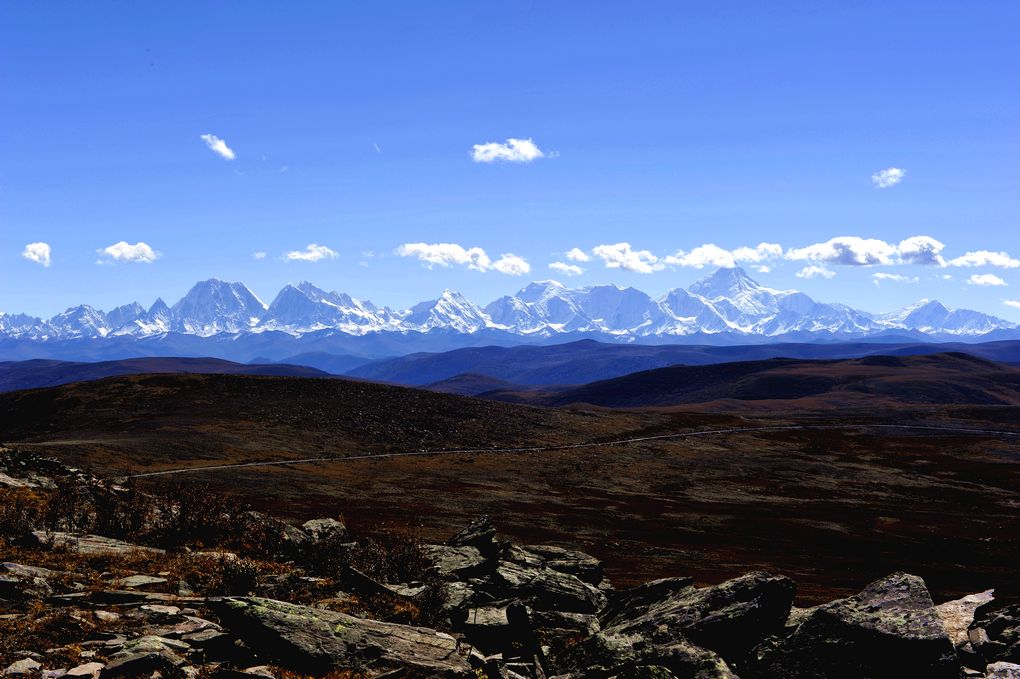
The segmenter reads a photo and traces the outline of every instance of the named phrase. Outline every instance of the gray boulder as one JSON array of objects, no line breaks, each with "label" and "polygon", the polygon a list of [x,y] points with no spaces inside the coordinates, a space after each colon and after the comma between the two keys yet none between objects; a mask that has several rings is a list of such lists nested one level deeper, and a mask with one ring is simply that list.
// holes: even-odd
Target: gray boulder
[{"label": "gray boulder", "polygon": [[555,610],[582,613],[596,613],[606,605],[606,597],[603,592],[575,576],[544,567],[537,568],[524,566],[511,562],[500,562],[492,584],[494,593],[525,601],[533,608],[540,610]]},{"label": "gray boulder", "polygon": [[481,516],[470,523],[456,535],[448,541],[448,545],[454,547],[472,547],[488,558],[496,556],[499,551],[499,546],[496,540],[496,530],[489,516]]},{"label": "gray boulder", "polygon": [[603,580],[603,569],[602,562],[593,556],[578,551],[550,545],[528,545],[522,549],[543,558],[545,567],[576,576],[580,579],[590,584],[597,585]]},{"label": "gray boulder", "polygon": [[1020,663],[1020,604],[1015,604],[995,609],[989,603],[978,608],[975,614],[975,619],[968,632],[968,638],[975,652],[988,663],[1000,661]]},{"label": "gray boulder", "polygon": [[452,580],[462,580],[486,574],[491,571],[493,565],[477,548],[468,546],[457,547],[445,545],[424,545],[423,550],[428,559],[432,562],[436,571],[443,579]]},{"label": "gray boulder", "polygon": [[988,590],[983,592],[966,596],[959,599],[946,602],[935,607],[951,640],[958,649],[969,644],[968,629],[974,623],[976,610],[980,607],[990,603],[994,600],[994,590]]},{"label": "gray boulder", "polygon": [[996,662],[998,663],[989,664],[986,669],[987,673],[985,679],[1020,679],[1020,665],[1004,662]]},{"label": "gray boulder", "polygon": [[603,626],[609,626],[628,619],[633,619],[645,611],[650,605],[664,601],[677,594],[693,589],[693,578],[687,577],[673,577],[660,579],[644,583],[635,587],[614,592],[610,595],[608,604],[600,614]]},{"label": "gray boulder", "polygon": [[815,608],[788,638],[773,638],[756,648],[748,662],[747,676],[792,679],[901,679],[905,677],[924,677],[928,679],[958,679],[960,668],[953,645],[923,581],[918,577],[902,573],[896,573],[870,584],[860,594]]},{"label": "gray boulder", "polygon": [[328,518],[322,519],[314,519],[306,522],[302,525],[302,529],[311,541],[316,542],[328,541],[345,542],[349,539],[349,535],[345,525],[336,519]]},{"label": "gray boulder", "polygon": [[739,661],[755,646],[768,636],[781,631],[789,613],[795,592],[795,584],[790,579],[761,572],[752,573],[706,588],[683,587],[680,582],[670,583],[660,582],[657,587],[668,594],[660,601],[650,600],[650,591],[644,598],[637,594],[632,605],[624,608],[611,619],[604,622],[606,630],[621,635],[637,635],[649,638],[664,629],[674,638],[684,637],[696,645],[717,653],[732,664]]},{"label": "gray boulder", "polygon": [[394,624],[358,618],[336,612],[254,597],[211,600],[210,605],[224,626],[251,646],[266,660],[278,661],[290,668],[313,673],[322,673],[339,668],[370,668],[378,672],[408,668],[431,676],[452,677],[473,677],[472,663],[480,665],[482,657],[464,648],[451,636],[432,629]]}]

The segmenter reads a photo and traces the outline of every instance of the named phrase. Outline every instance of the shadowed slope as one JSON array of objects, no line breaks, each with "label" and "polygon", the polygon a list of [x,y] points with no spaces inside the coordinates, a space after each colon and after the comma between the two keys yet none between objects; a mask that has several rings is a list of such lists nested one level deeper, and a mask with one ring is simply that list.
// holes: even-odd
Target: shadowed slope
[{"label": "shadowed slope", "polygon": [[553,406],[587,404],[616,408],[657,407],[707,403],[724,400],[754,401],[775,400],[802,401],[799,406],[879,405],[883,403],[914,404],[1020,405],[1020,369],[963,354],[951,353],[922,356],[875,356],[849,360],[813,361],[782,359],[701,366],[678,366],[645,371],[581,386],[520,392],[495,391],[484,394],[488,398]]}]

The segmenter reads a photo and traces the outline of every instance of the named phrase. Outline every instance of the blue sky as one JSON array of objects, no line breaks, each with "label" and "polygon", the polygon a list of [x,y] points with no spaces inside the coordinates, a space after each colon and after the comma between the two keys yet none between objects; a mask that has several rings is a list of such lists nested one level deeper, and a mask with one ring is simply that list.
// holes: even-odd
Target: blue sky
[{"label": "blue sky", "polygon": [[[654,294],[689,283],[734,257],[764,284],[882,312],[926,296],[1020,321],[1020,255],[1020,4],[1014,2],[480,3],[65,3],[13,1],[0,4],[0,308],[48,316],[83,301],[104,309],[129,301],[177,300],[199,278],[242,280],[267,301],[287,282],[304,280],[392,306],[405,306],[453,287],[481,304],[539,279],[555,278],[573,286],[616,281]],[[871,177],[892,167],[887,185],[881,189]]]}]

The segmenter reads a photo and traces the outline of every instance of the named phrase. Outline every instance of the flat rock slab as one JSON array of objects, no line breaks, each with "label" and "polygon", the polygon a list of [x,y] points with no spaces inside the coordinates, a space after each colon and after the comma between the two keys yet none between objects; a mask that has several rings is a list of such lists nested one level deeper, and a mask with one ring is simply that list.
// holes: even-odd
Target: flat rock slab
[{"label": "flat rock slab", "polygon": [[209,604],[224,626],[268,659],[285,661],[286,666],[314,673],[322,673],[339,668],[368,668],[380,672],[407,667],[435,676],[474,677],[473,664],[480,667],[481,657],[461,648],[453,637],[429,628],[413,627],[358,618],[345,614],[256,597],[234,597],[210,601]]},{"label": "flat rock slab", "polygon": [[56,571],[40,567],[32,566],[9,562],[0,563],[0,571],[19,578],[42,578],[47,579],[65,576],[71,577],[75,577],[75,574],[62,571]]},{"label": "flat rock slab", "polygon": [[157,554],[165,553],[164,550],[142,546],[98,535],[82,534],[75,534],[63,532],[33,531],[32,535],[40,545],[48,545],[84,554],[126,554],[139,551]]},{"label": "flat rock slab", "polygon": [[120,588],[131,589],[143,589],[167,585],[167,578],[161,577],[138,574],[115,580],[111,583]]}]

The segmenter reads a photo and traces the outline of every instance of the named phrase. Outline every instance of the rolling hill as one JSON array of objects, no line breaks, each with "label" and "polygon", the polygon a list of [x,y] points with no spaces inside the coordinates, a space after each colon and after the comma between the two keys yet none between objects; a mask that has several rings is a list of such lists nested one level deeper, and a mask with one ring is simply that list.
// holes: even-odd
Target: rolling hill
[{"label": "rolling hill", "polygon": [[531,407],[340,378],[316,378],[192,373],[127,375],[0,394],[0,442],[31,442],[74,449],[93,464],[100,460],[116,468],[167,466],[176,461],[318,455],[467,447],[506,447],[585,440],[629,426],[636,418],[626,416],[594,418],[567,411]]},{"label": "rolling hill", "polygon": [[[888,344],[871,342],[837,343],[788,343],[760,345],[711,346],[705,345],[622,345],[583,340],[556,345],[507,347],[491,346],[459,349],[441,353],[418,353],[375,361],[347,371],[350,376],[413,386],[433,385],[467,373],[514,384],[535,386],[581,384],[623,376],[631,373],[676,365],[706,365],[738,361],[752,361],[776,358],[811,359],[839,359],[878,355],[920,355],[956,351],[1008,363],[1020,363],[1020,342],[1006,341],[972,344],[932,344],[905,342]],[[483,392],[460,391],[478,394]]]}]

